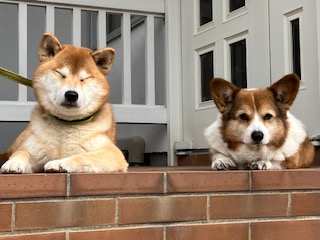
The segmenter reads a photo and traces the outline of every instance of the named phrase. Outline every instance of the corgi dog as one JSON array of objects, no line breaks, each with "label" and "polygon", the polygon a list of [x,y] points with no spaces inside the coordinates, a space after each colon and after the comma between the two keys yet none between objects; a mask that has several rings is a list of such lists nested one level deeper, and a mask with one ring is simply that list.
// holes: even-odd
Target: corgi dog
[{"label": "corgi dog", "polygon": [[27,127],[0,158],[8,160],[1,167],[1,173],[63,172],[91,172],[95,173],[116,172],[126,172],[128,164],[119,148],[115,145],[116,135],[115,121],[111,105],[108,101],[110,90],[106,79],[114,60],[114,49],[106,48],[95,51],[85,48],[77,47],[70,45],[62,45],[56,37],[49,33],[45,33],[42,38],[39,49],[39,57],[40,63],[34,73],[33,80],[33,86],[37,103],[33,109],[30,121]]},{"label": "corgi dog", "polygon": [[314,148],[309,139],[307,133],[303,124],[289,112],[299,90],[300,78],[294,74],[289,74],[284,77],[269,87],[264,89],[240,89],[231,83],[221,78],[214,78],[210,83],[210,89],[212,98],[220,113],[216,121],[206,129],[204,134],[208,142],[212,156],[212,170],[218,170],[243,169],[262,170],[297,168],[310,167],[313,161],[315,152]]}]

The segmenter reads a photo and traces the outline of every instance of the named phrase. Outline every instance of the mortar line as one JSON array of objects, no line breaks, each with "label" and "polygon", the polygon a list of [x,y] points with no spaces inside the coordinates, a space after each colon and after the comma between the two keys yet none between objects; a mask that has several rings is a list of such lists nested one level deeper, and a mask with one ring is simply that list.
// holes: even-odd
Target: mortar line
[{"label": "mortar line", "polygon": [[210,215],[211,203],[210,199],[211,197],[209,193],[207,196],[207,214],[206,212],[207,216],[207,221],[210,221]]},{"label": "mortar line", "polygon": [[71,175],[69,172],[67,175],[67,181],[66,179],[67,183],[66,181],[67,189],[67,198],[70,198],[71,196]]},{"label": "mortar line", "polygon": [[11,219],[12,217],[11,222],[11,230],[14,231],[15,231],[16,227],[15,224],[16,226],[16,202],[13,202],[12,205],[12,212]]},{"label": "mortar line", "polygon": [[249,191],[252,192],[252,184],[253,186],[252,179],[252,171],[248,171],[249,177]]},{"label": "mortar line", "polygon": [[167,172],[164,172],[163,175],[163,193],[166,194],[168,193],[168,185],[167,187],[168,182],[167,178],[168,176]]},{"label": "mortar line", "polygon": [[115,224],[118,228],[119,226],[119,214],[120,202],[120,198],[118,195],[115,199],[116,201],[115,216]]},{"label": "mortar line", "polygon": [[291,194],[293,194],[289,192],[288,195],[288,202],[287,213],[288,217],[291,217],[292,214],[291,209],[291,204],[292,200],[291,196],[292,198]]}]

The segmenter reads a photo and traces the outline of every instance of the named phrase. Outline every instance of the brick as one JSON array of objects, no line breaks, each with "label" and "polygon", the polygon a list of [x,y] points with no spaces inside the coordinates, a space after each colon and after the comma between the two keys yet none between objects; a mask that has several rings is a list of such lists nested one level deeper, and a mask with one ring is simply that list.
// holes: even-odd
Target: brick
[{"label": "brick", "polygon": [[10,203],[3,203],[1,204],[0,205],[0,211],[1,215],[0,220],[0,232],[9,231],[11,231],[12,213],[12,204]]},{"label": "brick", "polygon": [[95,195],[118,194],[124,194],[147,193],[163,193],[164,189],[163,180],[163,172],[132,172],[128,173],[121,173],[99,174],[71,174],[71,196]]},{"label": "brick", "polygon": [[115,224],[115,211],[116,205],[114,199],[95,199],[93,200],[82,200],[75,201],[71,200],[61,201],[39,202],[21,202],[16,204],[16,230],[43,229],[70,227],[93,226],[97,226]]},{"label": "brick", "polygon": [[283,190],[304,189],[302,190],[309,189],[320,189],[320,168],[310,168],[306,169],[292,169],[284,170],[262,171],[252,171],[252,190]]},{"label": "brick", "polygon": [[159,240],[163,240],[163,227],[152,227],[146,228],[140,227],[142,228],[132,228],[110,229],[106,230],[84,231],[72,232],[71,231],[69,240],[86,240],[90,239],[105,240],[137,240],[146,239]]},{"label": "brick", "polygon": [[288,208],[288,194],[264,194],[260,195],[254,194],[243,194],[239,195],[221,195],[211,196],[210,201],[210,219],[228,219],[253,218],[274,217],[287,216]]},{"label": "brick", "polygon": [[248,171],[176,171],[178,172],[173,171],[168,173],[168,181],[167,179],[169,193],[176,192],[206,192],[229,191],[245,191],[249,190],[249,175]]},{"label": "brick", "polygon": [[291,215],[294,216],[319,216],[320,214],[320,193],[293,193],[291,196]]},{"label": "brick", "polygon": [[59,232],[55,233],[49,233],[31,234],[24,234],[5,236],[0,236],[0,240],[64,240],[66,239],[65,235],[67,235],[63,232]]},{"label": "brick", "polygon": [[128,198],[120,198],[119,209],[119,224],[142,223],[166,222],[181,221],[202,220],[206,220],[206,214],[207,196],[163,196],[161,197],[150,197]]},{"label": "brick", "polygon": [[15,198],[38,197],[48,197],[55,196],[53,197],[63,196],[67,196],[67,185],[66,187],[67,179],[67,174],[60,174],[55,174],[1,174],[0,177],[0,198]]},{"label": "brick", "polygon": [[257,222],[251,223],[251,239],[266,239],[270,240],[289,239],[298,239],[315,240],[319,239],[320,233],[320,220],[294,220],[290,221],[283,221],[261,222]]},{"label": "brick", "polygon": [[166,229],[166,240],[179,240],[177,239],[190,240],[200,239],[203,240],[224,240],[228,239],[237,240],[241,240],[248,239],[249,231],[248,223],[224,223],[222,224],[212,224],[194,225],[172,226],[168,226]]}]

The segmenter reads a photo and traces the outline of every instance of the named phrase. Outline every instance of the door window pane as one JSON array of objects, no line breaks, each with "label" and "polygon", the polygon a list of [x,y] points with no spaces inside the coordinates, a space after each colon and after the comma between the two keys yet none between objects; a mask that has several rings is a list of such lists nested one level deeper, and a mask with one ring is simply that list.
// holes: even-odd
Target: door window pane
[{"label": "door window pane", "polygon": [[211,79],[212,79],[214,74],[213,71],[213,51],[210,51],[210,52],[200,55],[201,75],[201,101],[204,102],[210,100],[211,100],[210,87],[209,87]]},{"label": "door window pane", "polygon": [[301,79],[301,67],[300,48],[300,25],[299,18],[291,21],[292,39],[292,68],[294,73],[296,73]]},{"label": "door window pane", "polygon": [[212,21],[212,0],[200,0],[200,26],[201,26],[207,23]]},{"label": "door window pane", "polygon": [[231,12],[236,10],[240,8],[245,6],[245,0],[229,0],[229,5],[230,7],[229,11]]},{"label": "door window pane", "polygon": [[246,56],[246,40],[244,39],[229,45],[231,46],[230,47],[231,61],[231,77],[232,83],[241,88],[247,88],[247,77]]}]

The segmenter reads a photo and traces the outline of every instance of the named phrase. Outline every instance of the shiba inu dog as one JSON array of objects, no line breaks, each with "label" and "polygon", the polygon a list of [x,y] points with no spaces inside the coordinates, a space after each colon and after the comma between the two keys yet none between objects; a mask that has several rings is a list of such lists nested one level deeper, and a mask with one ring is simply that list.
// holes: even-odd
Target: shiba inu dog
[{"label": "shiba inu dog", "polygon": [[93,172],[97,173],[110,172],[126,172],[128,165],[120,149],[116,148],[115,141],[116,135],[115,122],[111,105],[108,101],[109,95],[109,85],[106,79],[114,60],[114,51],[111,47],[95,51],[86,48],[82,48],[69,45],[62,45],[56,37],[49,33],[45,33],[41,41],[39,51],[40,64],[35,71],[33,79],[33,86],[37,103],[32,112],[30,123],[7,151],[0,156],[1,159],[9,159],[1,166],[1,173],[58,172]]},{"label": "shiba inu dog", "polygon": [[205,130],[205,136],[209,144],[212,155],[212,169],[217,170],[240,169],[263,169],[267,170],[274,169],[297,168],[308,167],[312,164],[314,156],[314,148],[308,138],[304,125],[289,112],[290,107],[294,101],[299,90],[300,79],[296,74],[291,74],[284,77],[266,89],[240,89],[228,81],[218,78],[213,79],[210,84],[210,89],[212,97],[220,113],[217,120]]}]

